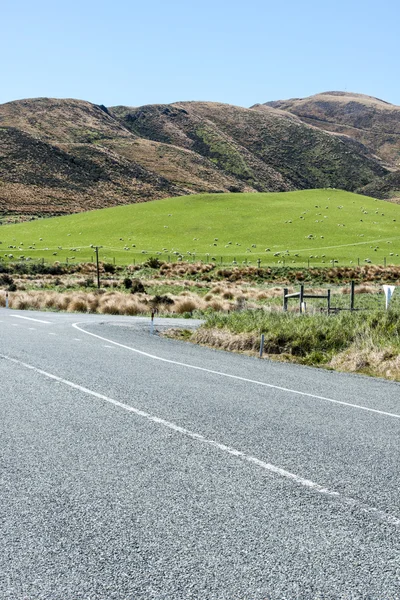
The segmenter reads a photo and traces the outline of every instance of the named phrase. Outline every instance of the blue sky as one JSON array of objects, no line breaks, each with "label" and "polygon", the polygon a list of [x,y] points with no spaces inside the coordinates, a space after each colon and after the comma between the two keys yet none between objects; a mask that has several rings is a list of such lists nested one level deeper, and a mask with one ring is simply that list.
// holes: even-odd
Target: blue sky
[{"label": "blue sky", "polygon": [[152,103],[166,103],[182,100],[210,100],[245,106],[270,100],[307,96],[321,91],[343,90],[369,94],[400,105],[398,25],[400,18],[400,3],[396,0],[336,0],[330,4],[322,1],[216,0],[139,0],[117,0],[105,2],[101,0],[1,0],[1,70],[0,103],[22,98],[45,96],[78,98],[109,106],[120,104],[135,106]]}]

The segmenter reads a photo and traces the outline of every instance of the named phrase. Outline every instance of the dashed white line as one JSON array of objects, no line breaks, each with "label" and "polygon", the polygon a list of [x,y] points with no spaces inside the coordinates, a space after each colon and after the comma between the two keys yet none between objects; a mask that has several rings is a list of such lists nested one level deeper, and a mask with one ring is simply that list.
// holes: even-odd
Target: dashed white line
[{"label": "dashed white line", "polygon": [[36,328],[29,327],[28,329],[32,331],[36,331]]},{"label": "dashed white line", "polygon": [[315,399],[335,404],[386,416],[393,418],[400,419],[400,414],[393,413],[371,408],[365,406],[337,400],[330,398],[317,395],[276,385],[231,374],[209,369],[202,367],[168,359],[154,355],[114,341],[104,337],[87,331],[78,326],[78,322],[71,326],[86,334],[112,344],[149,358],[163,362],[220,376],[245,382],[302,396],[303,397]]},{"label": "dashed white line", "polygon": [[109,345],[103,345],[103,347],[111,349],[114,349],[114,347]]},{"label": "dashed white line", "polygon": [[400,518],[387,513],[353,498],[342,495],[338,492],[330,489],[270,463],[261,460],[249,454],[187,429],[176,424],[119,401],[75,383],[13,358],[0,354],[0,358],[26,368],[48,378],[101,400],[105,401],[158,425],[160,425],[203,444],[213,447],[229,455],[256,466],[264,470],[289,480],[301,486],[325,496],[338,499],[351,508],[351,510],[357,509],[363,513],[367,513],[390,525],[400,526]]},{"label": "dashed white line", "polygon": [[37,322],[45,324],[51,324],[51,322],[44,320],[28,317],[23,316],[19,315],[10,315],[11,317],[16,318],[28,320]]},{"label": "dashed white line", "polygon": [[56,336],[57,334],[53,332],[50,332],[49,335]]}]

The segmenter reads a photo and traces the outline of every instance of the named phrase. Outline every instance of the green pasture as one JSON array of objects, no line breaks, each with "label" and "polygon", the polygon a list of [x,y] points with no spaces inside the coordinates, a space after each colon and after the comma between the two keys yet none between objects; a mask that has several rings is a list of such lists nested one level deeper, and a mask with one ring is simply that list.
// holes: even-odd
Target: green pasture
[{"label": "green pasture", "polygon": [[0,258],[6,261],[33,260],[81,262],[94,260],[94,246],[99,246],[99,260],[121,264],[139,263],[153,256],[168,260],[197,260],[256,265],[259,259],[264,266],[274,264],[324,266],[336,261],[340,264],[384,264],[400,264],[400,206],[388,202],[334,189],[320,189],[285,193],[209,194],[193,195],[93,211],[62,217],[51,218],[0,227]]}]

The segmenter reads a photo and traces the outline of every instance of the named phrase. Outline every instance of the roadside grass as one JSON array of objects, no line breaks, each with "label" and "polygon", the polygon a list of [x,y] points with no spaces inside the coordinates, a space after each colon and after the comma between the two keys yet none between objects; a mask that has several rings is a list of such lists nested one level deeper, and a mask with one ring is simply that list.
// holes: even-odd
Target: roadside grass
[{"label": "roadside grass", "polygon": [[191,341],[226,350],[258,354],[261,334],[264,334],[264,351],[266,356],[313,366],[321,366],[343,370],[387,377],[400,381],[400,307],[387,311],[376,311],[358,313],[342,312],[335,315],[286,313],[259,311],[246,311],[229,314],[209,314],[204,325],[191,336]]},{"label": "roadside grass", "polygon": [[95,253],[94,246],[99,246],[100,260],[125,265],[143,261],[151,256],[170,261],[181,260],[246,264],[256,265],[258,260],[264,265],[290,266],[352,264],[382,264],[386,257],[387,264],[400,264],[397,242],[400,238],[400,206],[395,204],[335,189],[323,189],[291,192],[267,193],[202,194],[129,205],[65,216],[0,226],[0,255],[5,261],[43,258],[47,261],[73,262],[94,261]]}]

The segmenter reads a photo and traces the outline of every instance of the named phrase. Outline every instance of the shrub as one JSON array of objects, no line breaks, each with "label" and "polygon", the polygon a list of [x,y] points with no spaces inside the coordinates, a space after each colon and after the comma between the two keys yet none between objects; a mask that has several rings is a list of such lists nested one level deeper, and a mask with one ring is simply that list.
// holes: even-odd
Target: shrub
[{"label": "shrub", "polygon": [[150,304],[153,306],[163,305],[166,306],[174,304],[174,300],[168,296],[166,295],[156,295],[150,300]]},{"label": "shrub", "polygon": [[110,263],[103,263],[103,266],[104,272],[114,274],[116,269],[114,265]]},{"label": "shrub", "polygon": [[144,264],[145,267],[148,267],[153,269],[157,269],[161,267],[163,263],[157,258],[155,257],[150,257]]},{"label": "shrub", "polygon": [[131,278],[127,277],[123,279],[123,284],[126,290],[127,289],[131,289],[132,287],[132,283],[133,283]]},{"label": "shrub", "polygon": [[142,282],[138,279],[133,279],[132,281],[131,292],[132,294],[139,293],[145,293],[145,288]]},{"label": "shrub", "polygon": [[5,274],[0,275],[0,286],[3,285],[12,285],[14,282],[13,278],[9,275],[7,273],[3,273]]}]

